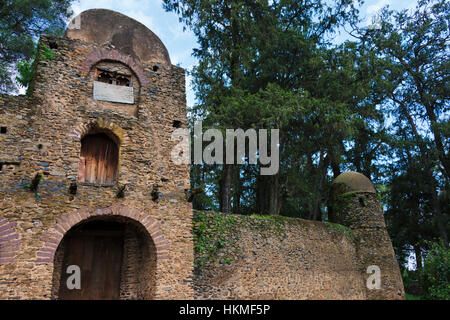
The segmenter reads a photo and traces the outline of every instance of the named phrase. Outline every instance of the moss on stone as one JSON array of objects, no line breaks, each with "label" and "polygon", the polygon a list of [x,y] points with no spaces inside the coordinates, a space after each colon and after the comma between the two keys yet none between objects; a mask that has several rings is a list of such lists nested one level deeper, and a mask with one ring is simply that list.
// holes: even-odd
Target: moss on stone
[{"label": "moss on stone", "polygon": [[193,223],[193,234],[195,254],[195,273],[201,274],[206,265],[216,262],[220,259],[221,263],[230,264],[240,255],[238,242],[239,232],[243,228],[251,232],[255,232],[260,236],[267,239],[275,237],[282,241],[286,236],[289,226],[300,225],[306,228],[314,228],[321,224],[326,226],[329,230],[343,234],[352,241],[354,238],[350,229],[338,224],[304,220],[299,218],[280,216],[253,214],[249,216],[230,214],[225,214],[218,212],[209,211],[207,212],[194,210]]},{"label": "moss on stone", "polygon": [[196,273],[201,273],[205,265],[218,259],[222,259],[224,263],[229,264],[234,260],[231,257],[238,255],[239,246],[237,245],[238,227],[244,226],[249,230],[257,230],[262,237],[267,238],[275,236],[281,239],[285,237],[287,223],[299,223],[300,219],[290,217],[254,214],[249,216],[229,214],[225,214],[211,211],[207,212],[194,210],[193,221],[193,232],[195,255],[195,259],[194,264]]},{"label": "moss on stone", "polygon": [[324,223],[332,232],[336,232],[344,234],[349,240],[354,241],[355,239],[351,229],[346,227],[342,225],[337,223],[325,222]]},{"label": "moss on stone", "polygon": [[193,223],[193,232],[195,255],[194,265],[196,273],[200,273],[205,265],[210,261],[215,261],[218,257],[218,251],[223,248],[225,257],[224,260],[227,264],[233,260],[227,256],[236,247],[234,244],[234,227],[237,221],[236,216],[232,215],[227,215],[216,212],[205,212],[194,210]]},{"label": "moss on stone", "polygon": [[[262,234],[265,238],[273,234],[280,238],[284,238],[286,231],[286,221],[292,221],[299,220],[291,217],[287,217],[276,215],[278,216],[272,215],[265,215],[251,214],[253,215],[247,216],[247,220],[249,224],[259,228],[263,232]],[[255,223],[260,222],[262,223]]]}]

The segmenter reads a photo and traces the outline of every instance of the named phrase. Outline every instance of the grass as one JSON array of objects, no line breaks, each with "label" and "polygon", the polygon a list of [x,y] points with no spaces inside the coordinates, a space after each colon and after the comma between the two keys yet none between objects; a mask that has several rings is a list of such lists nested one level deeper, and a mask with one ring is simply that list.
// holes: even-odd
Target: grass
[{"label": "grass", "polygon": [[405,295],[405,299],[408,300],[421,300],[421,297],[406,293]]}]

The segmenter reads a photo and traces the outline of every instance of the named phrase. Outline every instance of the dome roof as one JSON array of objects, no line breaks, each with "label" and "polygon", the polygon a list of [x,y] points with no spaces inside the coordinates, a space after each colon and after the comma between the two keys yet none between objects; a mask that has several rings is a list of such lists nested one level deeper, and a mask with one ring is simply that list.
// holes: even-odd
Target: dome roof
[{"label": "dome roof", "polygon": [[360,173],[351,171],[340,174],[333,182],[332,185],[332,189],[334,194],[343,194],[351,192],[365,192],[376,193],[375,189],[372,182],[364,175]]},{"label": "dome roof", "polygon": [[144,63],[150,62],[170,65],[170,58],[167,50],[163,43],[154,33],[141,23],[129,17],[114,11],[103,9],[91,9],[83,12],[73,19],[65,33],[66,37],[100,45],[112,45],[117,50],[123,53],[131,56],[135,59]]}]

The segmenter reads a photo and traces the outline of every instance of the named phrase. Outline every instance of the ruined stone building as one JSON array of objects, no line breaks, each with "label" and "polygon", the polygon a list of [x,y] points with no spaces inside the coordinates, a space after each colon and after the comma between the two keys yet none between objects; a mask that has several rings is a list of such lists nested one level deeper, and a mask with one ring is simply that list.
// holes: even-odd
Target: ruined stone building
[{"label": "ruined stone building", "polygon": [[[34,68],[34,78],[26,96],[0,96],[0,299],[191,299],[196,298],[331,299],[404,298],[403,285],[375,191],[369,179],[355,173],[342,176],[335,184],[335,199],[345,199],[345,206],[336,206],[333,219],[351,230],[351,238],[323,223],[300,220],[286,222],[282,233],[274,231],[270,221],[242,222],[235,225],[232,233],[238,239],[231,263],[212,262],[205,266],[203,275],[194,275],[194,249],[192,229],[192,208],[184,194],[190,187],[188,166],[171,163],[171,151],[178,142],[170,139],[174,129],[187,127],[184,70],[171,64],[167,50],[158,37],[143,25],[121,14],[107,10],[94,9],[83,12],[68,28],[64,37],[41,36]],[[368,265],[378,265],[381,270],[381,289],[370,291],[366,285]],[[81,289],[67,288],[68,266],[77,265],[81,270]],[[265,232],[254,228],[256,224],[266,224]]]},{"label": "ruined stone building", "polygon": [[[191,205],[184,200],[184,190],[189,188],[189,165],[174,166],[169,162],[171,149],[178,142],[170,140],[174,127],[186,127],[185,80],[184,70],[171,64],[167,50],[157,36],[141,24],[118,13],[105,10],[88,10],[81,15],[81,25],[68,28],[64,38],[41,36],[39,47],[40,52],[29,97],[1,97],[0,108],[2,133],[0,137],[1,152],[0,205],[1,250],[0,259],[0,298],[77,298],[87,294],[86,298],[192,298],[191,280],[193,264],[193,248],[191,230]],[[81,264],[85,286],[93,289],[89,292],[64,290],[66,263]],[[43,175],[34,193],[29,190],[37,174]],[[97,278],[115,279],[104,287],[96,286]],[[160,193],[173,195],[154,201]],[[54,56],[46,59],[45,50],[51,50]],[[106,274],[100,270],[106,270],[115,276]]]}]

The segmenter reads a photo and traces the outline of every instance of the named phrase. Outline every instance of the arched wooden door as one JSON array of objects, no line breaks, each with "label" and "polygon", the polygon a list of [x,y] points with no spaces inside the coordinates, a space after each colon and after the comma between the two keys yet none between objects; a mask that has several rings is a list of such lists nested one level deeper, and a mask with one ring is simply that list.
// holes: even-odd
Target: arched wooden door
[{"label": "arched wooden door", "polygon": [[94,134],[89,134],[81,140],[81,148],[79,172],[78,180],[81,182],[86,182],[100,184],[109,184],[114,182],[116,177],[118,165],[119,153],[119,149],[117,145],[110,137],[103,133],[98,133]]},{"label": "arched wooden door", "polygon": [[[118,223],[108,223],[100,221],[101,222],[91,222],[67,234],[65,238],[64,258],[62,267],[61,280],[59,287],[58,299],[69,300],[114,300],[120,298],[121,269],[122,263],[124,235],[122,225]],[[69,288],[67,284],[67,279],[72,275],[65,272],[70,265],[75,265],[79,267],[81,272],[81,285],[80,289]]]}]

